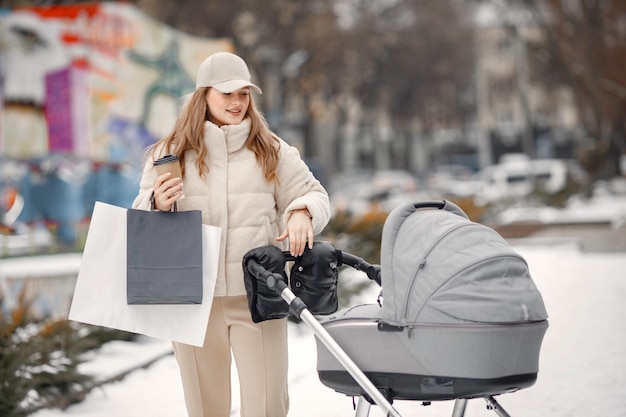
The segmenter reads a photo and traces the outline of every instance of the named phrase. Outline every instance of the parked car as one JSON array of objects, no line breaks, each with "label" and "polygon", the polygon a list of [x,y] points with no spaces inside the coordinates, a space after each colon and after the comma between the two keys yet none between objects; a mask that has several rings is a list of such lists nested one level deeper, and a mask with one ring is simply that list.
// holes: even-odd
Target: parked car
[{"label": "parked car", "polygon": [[426,177],[426,186],[431,193],[437,194],[443,197],[469,197],[474,196],[482,183],[475,175],[474,171],[468,167],[463,165],[441,165],[433,169],[435,170]]},{"label": "parked car", "polygon": [[543,159],[533,160],[522,154],[512,154],[504,156],[499,164],[486,167],[476,175],[482,184],[477,191],[476,196],[477,202],[482,204],[495,202],[507,198],[520,198],[528,195],[536,189],[540,189],[548,193],[555,193],[563,189],[567,184],[568,176],[573,169],[569,167],[570,162],[558,159]]},{"label": "parked car", "polygon": [[361,214],[365,212],[375,203],[380,204],[391,198],[413,193],[418,189],[418,181],[416,177],[404,170],[382,170],[378,171],[357,171],[338,174],[332,181],[329,190],[332,211],[349,211],[355,214]]}]

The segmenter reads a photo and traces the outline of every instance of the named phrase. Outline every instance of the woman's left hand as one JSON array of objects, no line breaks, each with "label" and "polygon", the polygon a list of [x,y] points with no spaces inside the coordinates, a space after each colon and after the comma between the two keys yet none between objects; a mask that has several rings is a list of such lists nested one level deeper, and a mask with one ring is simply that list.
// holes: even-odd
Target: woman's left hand
[{"label": "woman's left hand", "polygon": [[299,256],[303,254],[308,240],[308,245],[310,249],[313,247],[313,235],[312,220],[307,210],[294,210],[291,214],[287,223],[285,231],[275,240],[282,241],[288,238],[289,240],[289,251],[292,256]]}]

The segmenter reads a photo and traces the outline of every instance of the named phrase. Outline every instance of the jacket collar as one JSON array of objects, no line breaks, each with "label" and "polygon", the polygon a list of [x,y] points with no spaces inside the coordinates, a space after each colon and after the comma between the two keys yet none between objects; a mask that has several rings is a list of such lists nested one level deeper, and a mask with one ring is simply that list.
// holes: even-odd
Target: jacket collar
[{"label": "jacket collar", "polygon": [[249,118],[245,118],[239,125],[226,125],[219,127],[215,124],[209,121],[205,121],[205,140],[210,148],[216,145],[224,146],[224,141],[229,153],[237,151],[244,147],[250,133],[251,126],[251,122]]}]

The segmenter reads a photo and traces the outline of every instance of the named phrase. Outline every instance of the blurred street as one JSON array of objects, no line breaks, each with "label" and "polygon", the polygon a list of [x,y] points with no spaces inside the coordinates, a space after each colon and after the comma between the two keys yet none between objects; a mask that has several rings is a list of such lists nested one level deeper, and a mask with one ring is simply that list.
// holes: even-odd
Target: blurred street
[{"label": "blurred street", "polygon": [[[382,232],[387,215],[399,204],[447,199],[460,207],[472,221],[492,227],[528,259],[534,279],[544,295],[551,321],[543,347],[539,380],[534,387],[502,396],[502,403],[515,416],[626,416],[626,329],[623,324],[626,289],[626,1],[410,0],[374,1],[342,0],[289,1],[281,0],[177,1],[161,0],[91,1],[75,0],[0,0],[0,417],[33,417],[185,416],[176,364],[169,343],[114,331],[84,327],[67,320],[96,201],[127,208],[134,203],[149,146],[171,134],[186,98],[195,90],[197,69],[206,57],[221,50],[239,54],[249,66],[250,80],[264,91],[248,95],[272,132],[298,151],[314,175],[328,191],[332,216],[318,238],[374,263],[380,262]],[[303,417],[353,415],[353,400],[324,387],[316,376],[314,335],[301,325],[290,323],[291,416]],[[381,289],[346,280],[343,304],[374,302]],[[403,416],[450,416],[450,404],[399,404]],[[481,401],[471,401],[467,416],[493,415]],[[79,402],[66,409],[30,411],[46,403]],[[81,399],[92,378],[103,384]],[[233,391],[233,416],[239,415],[238,395]]]}]

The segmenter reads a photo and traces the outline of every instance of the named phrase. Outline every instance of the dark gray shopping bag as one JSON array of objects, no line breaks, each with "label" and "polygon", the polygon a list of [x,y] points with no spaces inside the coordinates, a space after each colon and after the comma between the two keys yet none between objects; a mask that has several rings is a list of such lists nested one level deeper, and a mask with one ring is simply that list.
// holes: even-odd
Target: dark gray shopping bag
[{"label": "dark gray shopping bag", "polygon": [[127,209],[127,304],[201,304],[203,295],[202,276],[202,225],[201,212],[197,210],[174,212],[151,211]]}]

